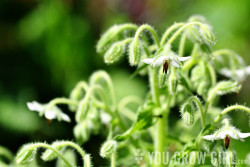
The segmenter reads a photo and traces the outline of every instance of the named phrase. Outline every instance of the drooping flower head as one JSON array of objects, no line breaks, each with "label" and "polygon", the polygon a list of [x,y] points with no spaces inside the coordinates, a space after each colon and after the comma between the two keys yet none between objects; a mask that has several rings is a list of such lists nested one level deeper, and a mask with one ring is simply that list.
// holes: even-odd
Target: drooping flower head
[{"label": "drooping flower head", "polygon": [[39,112],[41,116],[44,115],[46,119],[51,120],[56,119],[56,117],[59,121],[62,120],[68,122],[70,122],[71,121],[69,116],[64,113],[56,106],[54,106],[50,108],[49,109],[48,104],[41,104],[35,101],[31,102],[27,102],[27,107],[28,105],[29,110],[34,111],[35,111]]},{"label": "drooping flower head", "polygon": [[214,134],[210,135],[203,136],[203,139],[207,140],[211,140],[212,141],[222,139],[224,140],[225,148],[227,149],[229,146],[231,138],[238,140],[245,141],[242,139],[249,137],[250,135],[250,133],[242,133],[237,129],[236,128],[229,125],[229,120],[224,118],[223,123],[226,125],[221,128],[222,129],[217,130]]},{"label": "drooping flower head", "polygon": [[168,68],[171,66],[179,68],[181,67],[181,62],[184,61],[188,60],[191,57],[180,57],[173,52],[174,51],[170,51],[166,53],[165,52],[153,58],[147,58],[142,60],[143,63],[149,64],[153,66],[153,67],[162,66],[163,66],[163,73],[167,73],[168,72]]}]

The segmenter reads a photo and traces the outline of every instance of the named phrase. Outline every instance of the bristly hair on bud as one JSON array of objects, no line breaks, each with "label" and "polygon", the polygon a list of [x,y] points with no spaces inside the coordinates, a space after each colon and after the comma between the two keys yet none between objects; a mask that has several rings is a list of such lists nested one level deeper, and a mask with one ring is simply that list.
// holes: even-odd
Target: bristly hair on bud
[{"label": "bristly hair on bud", "polygon": [[187,126],[191,126],[194,122],[194,107],[192,105],[194,104],[187,102],[183,104],[181,108],[181,115],[184,122]]},{"label": "bristly hair on bud", "polygon": [[100,153],[100,155],[104,158],[110,158],[112,154],[116,152],[117,146],[117,141],[113,140],[108,140],[110,141],[106,141],[101,148]]},{"label": "bristly hair on bud", "polygon": [[140,62],[140,58],[142,54],[142,47],[140,46],[139,39],[135,38],[134,39],[131,43],[129,49],[129,61],[132,66],[135,65],[136,65]]},{"label": "bristly hair on bud", "polygon": [[205,43],[209,45],[214,45],[216,43],[216,39],[213,33],[212,32],[212,27],[210,25],[206,24],[202,24],[200,27],[199,31],[201,35],[204,42]]},{"label": "bristly hair on bud", "polygon": [[23,146],[17,154],[16,159],[16,163],[19,164],[24,164],[28,163],[33,160],[35,155],[37,151],[37,148],[32,147],[32,144],[27,144]]},{"label": "bristly hair on bud", "polygon": [[126,45],[133,40],[131,39],[133,38],[128,38],[121,41],[117,42],[116,42],[113,44],[105,54],[104,57],[105,63],[113,63],[119,60],[120,56],[121,58],[122,56],[125,51]]}]

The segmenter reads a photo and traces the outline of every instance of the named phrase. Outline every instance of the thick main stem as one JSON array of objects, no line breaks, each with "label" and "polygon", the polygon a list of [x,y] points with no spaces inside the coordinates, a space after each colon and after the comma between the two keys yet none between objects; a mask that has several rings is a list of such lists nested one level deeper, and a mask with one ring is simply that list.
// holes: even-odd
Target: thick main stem
[{"label": "thick main stem", "polygon": [[[156,162],[160,162],[155,164],[155,167],[162,167],[164,166],[163,161],[163,156],[162,158],[163,153],[165,150],[165,139],[167,130],[166,126],[167,122],[167,118],[168,111],[165,111],[163,112],[162,113],[162,117],[160,118],[159,119],[154,128],[155,128],[155,133],[154,144],[154,148],[155,152],[159,152],[161,156],[160,160]],[[149,69],[150,73],[149,72],[150,76],[149,75],[150,80],[151,94],[152,92],[153,101],[155,102],[156,106],[157,107],[161,108],[160,100],[159,97],[159,93],[157,77],[156,70],[151,68]],[[167,105],[167,110],[168,110],[169,107]]]}]

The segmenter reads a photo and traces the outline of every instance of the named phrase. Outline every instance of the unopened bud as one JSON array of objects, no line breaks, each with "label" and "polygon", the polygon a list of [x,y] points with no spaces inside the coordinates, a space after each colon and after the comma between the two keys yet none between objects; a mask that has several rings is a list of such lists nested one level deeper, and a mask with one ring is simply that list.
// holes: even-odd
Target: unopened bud
[{"label": "unopened bud", "polygon": [[136,65],[140,62],[140,58],[142,53],[142,49],[139,43],[139,40],[138,39],[134,39],[131,43],[129,49],[129,61],[131,65]]},{"label": "unopened bud", "polygon": [[116,152],[117,144],[118,143],[114,140],[110,140],[106,142],[105,142],[101,148],[100,155],[104,158],[110,158],[112,154]]},{"label": "unopened bud", "polygon": [[32,144],[27,144],[29,145],[24,145],[21,149],[17,154],[16,159],[16,163],[19,164],[25,164],[33,160],[36,153],[36,151],[37,149],[33,147],[32,148]]},{"label": "unopened bud", "polygon": [[171,94],[175,94],[175,93],[177,89],[178,84],[178,80],[176,75],[174,71],[172,69],[171,72],[169,76],[169,91]]},{"label": "unopened bud", "polygon": [[75,117],[75,118],[77,122],[81,122],[81,120],[84,120],[87,114],[88,109],[89,105],[88,106],[89,98],[85,98],[81,100],[78,107]]},{"label": "unopened bud", "polygon": [[187,103],[185,103],[182,107],[181,111],[182,113],[182,118],[184,122],[186,125],[191,126],[194,122],[194,114],[193,109],[191,104]]},{"label": "unopened bud", "polygon": [[117,42],[113,44],[110,48],[105,54],[104,57],[105,63],[114,63],[116,61],[121,57],[125,47],[124,46],[122,42]]},{"label": "unopened bud", "polygon": [[212,29],[209,25],[205,24],[203,24],[200,28],[200,33],[202,37],[204,42],[209,45],[214,45],[216,43],[216,39],[213,33],[212,34]]},{"label": "unopened bud", "polygon": [[86,121],[84,122],[82,122],[78,124],[74,127],[74,135],[79,144],[83,144],[84,143],[88,140],[90,135],[89,132],[88,127]]}]

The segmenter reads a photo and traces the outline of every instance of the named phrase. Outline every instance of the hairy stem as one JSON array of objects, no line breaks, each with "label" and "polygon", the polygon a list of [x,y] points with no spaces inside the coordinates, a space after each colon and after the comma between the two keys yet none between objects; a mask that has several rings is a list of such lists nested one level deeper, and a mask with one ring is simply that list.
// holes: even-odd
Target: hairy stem
[{"label": "hairy stem", "polygon": [[35,143],[37,144],[33,144],[32,146],[35,150],[35,148],[40,148],[38,147],[42,148],[40,147],[45,148],[46,148],[51,150],[57,154],[69,167],[73,167],[67,159],[66,161],[66,159],[58,150],[47,144],[43,143]]}]

